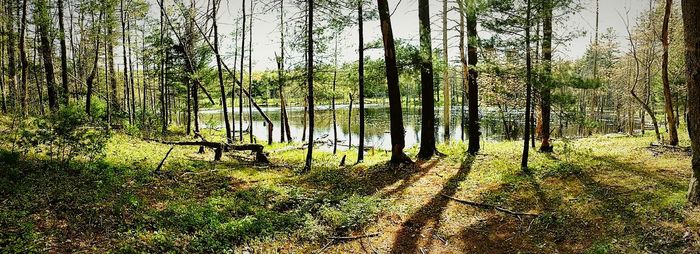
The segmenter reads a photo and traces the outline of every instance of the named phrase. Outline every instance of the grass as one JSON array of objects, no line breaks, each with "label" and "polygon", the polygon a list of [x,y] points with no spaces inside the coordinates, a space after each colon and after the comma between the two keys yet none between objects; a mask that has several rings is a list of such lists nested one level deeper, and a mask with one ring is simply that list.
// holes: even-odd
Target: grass
[{"label": "grass", "polygon": [[[306,152],[280,143],[267,147],[273,164],[267,166],[251,164],[246,153],[233,154],[216,163],[211,161],[214,153],[197,154],[195,147],[175,147],[161,173],[152,172],[170,147],[121,134],[114,134],[107,145],[105,158],[95,162],[75,161],[69,165],[57,164],[39,155],[19,155],[10,151],[10,144],[1,144],[0,157],[0,252],[110,252],[125,253],[180,252],[242,252],[250,249],[265,253],[305,253],[319,250],[330,241],[328,237],[380,232],[380,236],[351,241],[333,241],[325,251],[333,253],[359,252],[430,253],[685,253],[699,250],[700,211],[687,205],[685,196],[690,170],[690,158],[686,152],[648,148],[652,137],[599,137],[555,142],[556,152],[552,155],[531,152],[530,171],[519,170],[521,142],[485,143],[481,154],[473,158],[464,156],[465,144],[455,143],[438,147],[446,157],[395,168],[386,163],[390,155],[382,151],[369,151],[364,163],[346,167],[338,167],[342,155],[348,155],[347,162],[356,162],[356,151],[342,152],[337,155],[317,151],[312,172],[299,173]],[[536,218],[517,217],[492,210],[466,206],[447,199],[443,195],[496,205],[517,211],[540,213]],[[416,154],[415,147],[407,153]]]}]

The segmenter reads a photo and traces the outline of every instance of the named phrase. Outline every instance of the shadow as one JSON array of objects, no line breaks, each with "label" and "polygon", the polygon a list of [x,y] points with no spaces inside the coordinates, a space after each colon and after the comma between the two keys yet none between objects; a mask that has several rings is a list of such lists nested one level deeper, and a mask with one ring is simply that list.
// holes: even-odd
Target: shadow
[{"label": "shadow", "polygon": [[419,253],[420,232],[431,223],[436,223],[435,228],[439,228],[440,221],[440,217],[450,200],[442,195],[452,196],[456,193],[460,182],[464,181],[470,172],[475,158],[469,155],[462,163],[458,172],[450,178],[440,191],[428,203],[424,205],[402,224],[401,228],[397,234],[392,247],[391,253]]}]

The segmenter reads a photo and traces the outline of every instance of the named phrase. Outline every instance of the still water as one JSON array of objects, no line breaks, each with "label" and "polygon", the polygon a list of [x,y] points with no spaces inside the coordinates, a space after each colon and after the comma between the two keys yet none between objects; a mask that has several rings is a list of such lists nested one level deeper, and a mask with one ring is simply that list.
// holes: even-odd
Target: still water
[{"label": "still water", "polygon": [[[522,111],[501,112],[494,108],[487,108],[480,111],[482,140],[502,140],[506,138],[503,118],[511,128],[512,136],[520,137],[522,133],[524,117]],[[378,105],[365,105],[365,146],[374,148],[387,150],[391,149],[389,110],[388,106]],[[336,105],[337,116],[338,150],[346,150],[350,142],[354,148],[359,144],[359,106],[353,105],[351,117],[348,105]],[[316,113],[314,140],[325,141],[330,147],[333,137],[333,122],[332,111],[329,106],[317,106]],[[412,147],[420,144],[421,114],[419,107],[404,108],[403,116],[404,120],[406,147]],[[304,112],[302,107],[291,107],[287,109],[292,139],[300,141],[304,131]],[[200,123],[203,128],[223,128],[223,114],[221,110],[202,110],[200,114]],[[451,128],[448,133],[451,141],[462,141],[461,111],[459,107],[454,107],[451,113]],[[266,142],[268,137],[266,124],[262,116],[253,109],[253,115],[252,128],[254,137],[261,143]],[[262,107],[263,111],[274,123],[273,140],[278,143],[280,139],[280,111],[278,107]],[[436,108],[436,139],[440,142],[444,142],[445,130],[443,120],[442,108]],[[598,132],[607,133],[618,132],[613,123],[614,116],[607,115],[601,121],[601,127]],[[577,136],[579,131],[579,126],[574,123],[563,125],[562,132],[564,136]],[[243,109],[243,128],[246,132],[250,127],[248,113],[248,108]],[[559,123],[555,116],[552,127],[558,134]],[[235,109],[236,124],[235,129],[239,131],[238,109]],[[243,136],[247,139],[247,134]]]}]

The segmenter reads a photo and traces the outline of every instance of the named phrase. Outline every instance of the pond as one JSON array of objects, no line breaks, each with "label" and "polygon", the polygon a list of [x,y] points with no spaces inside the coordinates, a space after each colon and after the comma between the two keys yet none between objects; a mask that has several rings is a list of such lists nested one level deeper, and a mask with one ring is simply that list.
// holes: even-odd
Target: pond
[{"label": "pond", "polygon": [[[495,108],[485,108],[480,112],[482,140],[503,140],[507,138],[505,125],[509,126],[510,137],[521,137],[524,123],[523,112],[511,110],[505,113]],[[391,146],[389,112],[389,107],[382,105],[365,105],[365,146],[378,149],[389,150]],[[348,115],[350,111],[348,105],[336,105],[337,116],[338,150],[346,150],[351,143],[354,148],[359,144],[359,106],[353,104],[352,115]],[[332,146],[333,132],[333,124],[332,111],[329,106],[316,106],[315,132],[314,136],[315,140],[324,142],[328,145],[321,145],[324,150]],[[406,148],[420,145],[421,123],[421,113],[419,107],[404,108],[403,116],[404,120]],[[287,109],[292,139],[300,142],[304,132],[304,111],[302,107],[290,107]],[[201,110],[200,115],[200,123],[203,128],[224,128],[222,110]],[[461,111],[459,107],[453,107],[451,114],[451,128],[449,132],[450,141],[461,141],[463,137],[461,123]],[[258,142],[265,142],[268,137],[266,124],[262,116],[253,109],[253,134]],[[274,124],[273,140],[278,143],[280,139],[280,112],[279,107],[261,107]],[[618,132],[615,122],[615,116],[611,114],[604,114],[597,132],[604,134]],[[436,138],[440,143],[445,141],[442,108],[436,108]],[[562,135],[567,136],[577,136],[580,132],[580,125],[573,123],[562,123]],[[249,130],[248,115],[248,108],[243,109],[243,127],[245,131]],[[560,124],[554,113],[552,127],[557,135]],[[235,130],[239,131],[238,109],[235,109],[236,123]],[[243,136],[248,140],[248,133]],[[465,129],[464,139],[467,138]]]}]

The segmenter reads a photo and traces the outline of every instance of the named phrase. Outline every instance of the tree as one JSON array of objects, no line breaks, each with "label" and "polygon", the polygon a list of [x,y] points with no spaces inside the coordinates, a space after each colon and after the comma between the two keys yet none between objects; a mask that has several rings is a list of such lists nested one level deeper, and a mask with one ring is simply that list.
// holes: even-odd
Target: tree
[{"label": "tree", "polygon": [[688,193],[688,198],[689,202],[695,205],[700,205],[700,50],[700,19],[697,18],[700,16],[700,1],[696,0],[682,0],[682,8],[685,34],[686,64],[686,76],[688,96],[688,103],[687,107],[688,113],[688,129],[693,153],[692,160],[692,175]]},{"label": "tree", "polygon": [[70,96],[69,89],[68,72],[69,73],[67,61],[67,49],[65,36],[64,17],[64,0],[57,0],[59,30],[60,52],[61,66],[62,98],[62,102],[64,105],[68,105]]},{"label": "tree", "polygon": [[240,69],[240,73],[241,89],[239,89],[239,129],[240,133],[239,138],[242,143],[243,141],[243,114],[242,116],[243,108],[243,82],[245,73],[244,66],[245,53],[246,23],[246,0],[241,0],[242,4],[242,27],[241,31],[242,35],[241,42],[241,50]]},{"label": "tree", "polygon": [[448,29],[447,27],[448,13],[448,0],[443,0],[442,25],[442,33],[443,59],[445,67],[443,71],[443,87],[444,97],[443,101],[444,107],[443,113],[444,129],[444,139],[447,143],[450,138],[451,110],[451,89],[449,76],[449,72],[450,66],[449,67],[448,48],[448,37],[447,33]]},{"label": "tree", "polygon": [[89,75],[86,80],[86,99],[85,108],[87,116],[91,116],[91,99],[93,91],[95,79],[97,74],[99,56],[100,42],[100,36],[98,35],[100,30],[100,23],[104,14],[104,10],[101,9],[99,17],[96,22],[93,17],[93,34],[95,42],[94,57],[91,71]]},{"label": "tree", "polygon": [[479,101],[478,81],[479,73],[476,67],[478,60],[477,49],[478,37],[476,28],[477,26],[477,12],[476,0],[467,0],[466,13],[468,40],[468,94],[468,115],[468,129],[469,133],[468,152],[472,155],[477,154],[480,149],[480,144],[479,144],[481,132],[480,131],[479,109],[478,105]]},{"label": "tree", "polygon": [[57,92],[55,88],[55,82],[52,49],[52,42],[49,34],[51,21],[52,21],[48,11],[48,4],[46,0],[36,0],[35,5],[35,21],[38,26],[38,31],[41,43],[41,53],[43,58],[45,75],[48,94],[48,98],[49,108],[53,111],[57,111],[58,107]]},{"label": "tree", "polygon": [[25,40],[27,27],[27,0],[22,0],[21,11],[20,29],[19,42],[19,49],[21,68],[20,98],[21,103],[22,113],[24,116],[28,116],[28,92],[27,88],[28,76],[28,69],[29,65],[26,52],[26,42]]},{"label": "tree", "polygon": [[[418,154],[418,158],[426,160],[431,158],[437,152],[435,136],[435,116],[434,107],[435,109],[434,97],[432,51],[429,4],[429,0],[419,0],[418,4],[420,44],[420,59],[421,81],[422,101],[421,139],[420,150]],[[446,95],[449,95],[448,89],[445,87]],[[446,124],[446,129],[450,124]]]},{"label": "tree", "polygon": [[543,59],[543,72],[541,78],[543,84],[540,90],[541,100],[540,112],[541,122],[541,142],[540,151],[550,153],[554,151],[550,141],[551,103],[551,90],[552,56],[552,36],[553,0],[545,0],[543,4],[543,39],[542,43]]},{"label": "tree", "polygon": [[222,66],[222,62],[219,50],[219,41],[217,21],[217,9],[218,3],[215,1],[213,1],[212,6],[212,22],[214,37],[214,49],[216,57],[218,78],[221,95],[221,104],[223,108],[224,121],[226,130],[226,134],[227,142],[230,143],[232,142],[232,135],[231,126],[229,121],[229,117],[226,96],[226,89],[224,85],[224,80]]},{"label": "tree", "polygon": [[307,0],[308,15],[308,19],[307,52],[308,57],[307,60],[307,71],[308,93],[309,113],[309,138],[307,154],[303,171],[307,172],[310,171],[312,162],[314,141],[314,117],[315,117],[313,88],[314,80],[314,64],[313,60],[314,52],[313,30],[314,0]]},{"label": "tree", "polygon": [[6,12],[7,17],[6,22],[6,27],[7,41],[5,44],[7,48],[8,62],[8,79],[9,101],[9,107],[16,109],[17,93],[17,89],[16,58],[15,47],[16,43],[15,36],[15,30],[14,25],[15,21],[14,14],[14,1],[10,0],[11,1],[7,1]]},{"label": "tree", "polygon": [[666,0],[663,22],[662,35],[663,52],[662,59],[662,75],[666,117],[667,117],[667,126],[669,134],[669,143],[672,147],[678,145],[678,136],[676,124],[676,117],[674,113],[673,100],[670,87],[668,66],[669,64],[669,22],[671,14],[672,4],[672,0]]},{"label": "tree", "polygon": [[364,0],[358,0],[358,59],[358,75],[359,97],[359,135],[358,158],[358,163],[362,162],[364,158],[365,115],[365,95],[364,60],[364,41],[363,18],[363,8]]},{"label": "tree", "polygon": [[524,170],[528,170],[529,141],[531,125],[531,118],[530,118],[532,95],[532,67],[531,50],[530,46],[531,42],[530,34],[531,24],[531,0],[527,0],[526,15],[525,41],[526,59],[526,103],[524,137],[524,145],[521,163],[521,168]]},{"label": "tree", "polygon": [[403,150],[405,146],[403,119],[398,71],[395,46],[389,8],[387,0],[377,0],[380,23],[382,34],[384,47],[386,76],[387,80],[390,112],[390,126],[392,149],[391,163],[396,163],[411,162],[410,158],[405,154]]}]

